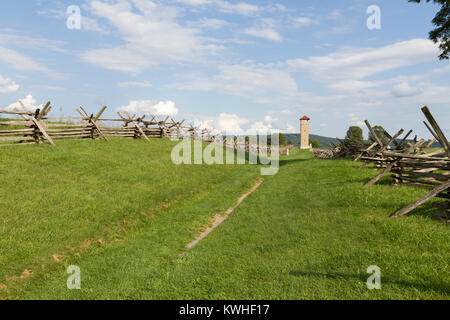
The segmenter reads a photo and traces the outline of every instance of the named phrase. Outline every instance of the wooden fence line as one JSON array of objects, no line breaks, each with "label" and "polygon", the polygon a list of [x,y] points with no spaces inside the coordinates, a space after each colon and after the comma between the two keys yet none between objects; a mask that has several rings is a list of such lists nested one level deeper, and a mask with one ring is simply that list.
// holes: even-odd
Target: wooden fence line
[{"label": "wooden fence line", "polygon": [[[388,150],[388,146],[403,132],[403,129],[393,137],[385,132],[385,136],[390,139],[385,144],[371,126],[367,119],[365,122],[369,130],[375,139],[375,143],[369,147],[365,149],[356,157],[355,161],[360,160],[365,161],[361,168],[370,163],[375,163],[375,166],[382,170],[376,176],[364,185],[364,187],[370,187],[386,175],[390,174],[394,185],[402,185],[428,189],[430,192],[412,204],[394,213],[390,218],[396,218],[405,215],[424,203],[436,197],[442,199],[441,202],[435,202],[433,206],[440,209],[435,213],[435,217],[441,220],[450,221],[450,146],[448,141],[428,107],[424,106],[422,111],[429,123],[423,122],[434,138],[427,142],[423,139],[417,141],[417,137],[412,143],[405,141],[412,131],[409,131],[400,143],[396,141],[394,150]],[[437,140],[443,148],[432,152],[427,151]]]},{"label": "wooden fence line", "polygon": [[[178,139],[186,137],[192,138],[200,136],[206,141],[213,141],[215,138],[209,130],[201,130],[192,126],[183,126],[184,121],[178,122],[169,117],[161,121],[156,119],[153,115],[151,120],[144,120],[145,116],[138,118],[134,115],[132,116],[125,112],[126,117],[119,113],[119,118],[101,118],[107,107],[105,105],[96,115],[90,114],[82,106],[76,109],[80,117],[49,117],[48,115],[51,110],[50,101],[42,109],[38,109],[33,112],[29,110],[19,101],[23,110],[13,109],[15,110],[0,110],[0,114],[20,116],[22,120],[0,121],[0,147],[5,146],[30,144],[37,143],[37,144],[48,143],[54,146],[54,140],[65,139],[102,139],[108,142],[108,137],[120,137],[137,139],[142,138],[149,142],[151,138],[161,138],[168,137]],[[107,122],[118,122],[123,124],[119,127],[114,127],[107,124]],[[6,128],[9,126],[18,126],[22,128]],[[65,120],[59,124],[58,121]],[[2,142],[8,142],[8,144],[1,143]],[[74,121],[72,124],[68,121]]]}]

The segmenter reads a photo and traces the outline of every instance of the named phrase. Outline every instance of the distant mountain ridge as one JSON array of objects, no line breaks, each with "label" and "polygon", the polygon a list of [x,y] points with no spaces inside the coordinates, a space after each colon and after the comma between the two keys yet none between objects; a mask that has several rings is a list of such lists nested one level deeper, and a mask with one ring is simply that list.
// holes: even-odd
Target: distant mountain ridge
[{"label": "distant mountain ridge", "polygon": [[[319,141],[320,144],[322,148],[328,148],[330,143],[338,143],[338,140],[335,138],[327,137],[318,135],[310,134],[310,141],[315,140]],[[300,134],[285,134],[287,141],[291,141],[294,146],[299,147],[300,145]]]},{"label": "distant mountain ridge", "polygon": [[[315,140],[319,141],[321,148],[329,148],[329,144],[333,143],[337,144],[340,142],[335,138],[327,137],[318,135],[310,134],[310,141]],[[285,134],[287,141],[291,141],[294,146],[299,147],[300,145],[300,134]],[[436,142],[430,147],[433,148],[439,148],[443,147],[438,143],[440,142]],[[412,142],[413,142],[412,138],[405,141]],[[396,139],[399,143],[402,139]]]}]

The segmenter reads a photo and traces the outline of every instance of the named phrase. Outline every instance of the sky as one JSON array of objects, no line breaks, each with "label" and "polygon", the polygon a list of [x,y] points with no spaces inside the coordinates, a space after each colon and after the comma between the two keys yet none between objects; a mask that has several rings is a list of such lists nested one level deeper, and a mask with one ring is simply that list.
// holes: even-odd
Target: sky
[{"label": "sky", "polygon": [[[405,0],[323,0],[317,1],[295,0],[159,0],[16,0],[0,1],[0,109],[12,109],[20,99],[27,107],[37,107],[51,100],[53,116],[76,116],[75,108],[82,106],[94,114],[104,105],[109,106],[104,116],[115,117],[117,110],[139,115],[148,114],[163,119],[167,115],[187,123],[220,130],[260,130],[277,129],[289,133],[299,132],[299,118],[306,114],[310,119],[311,134],[342,138],[350,125],[361,126],[367,132],[363,121],[367,119],[374,125],[382,125],[393,135],[401,128],[414,131],[419,137],[430,138],[420,108],[427,104],[446,133],[450,137],[450,62],[439,60],[439,48],[427,38],[433,26],[431,21],[440,7],[431,3],[409,3]],[[367,9],[375,4],[380,10],[380,28],[368,28],[375,12]]]}]

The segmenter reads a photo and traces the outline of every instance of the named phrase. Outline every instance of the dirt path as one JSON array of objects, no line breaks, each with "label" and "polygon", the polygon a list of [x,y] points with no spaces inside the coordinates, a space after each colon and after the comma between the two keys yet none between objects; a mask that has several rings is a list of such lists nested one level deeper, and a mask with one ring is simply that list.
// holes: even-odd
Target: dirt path
[{"label": "dirt path", "polygon": [[193,241],[186,245],[186,251],[181,254],[182,255],[194,247],[203,239],[209,234],[216,229],[219,225],[225,221],[238,206],[251,194],[263,183],[264,179],[261,179],[257,181],[253,187],[247,192],[240,196],[235,205],[227,210],[224,215],[217,214],[214,219],[211,225],[204,231]]}]

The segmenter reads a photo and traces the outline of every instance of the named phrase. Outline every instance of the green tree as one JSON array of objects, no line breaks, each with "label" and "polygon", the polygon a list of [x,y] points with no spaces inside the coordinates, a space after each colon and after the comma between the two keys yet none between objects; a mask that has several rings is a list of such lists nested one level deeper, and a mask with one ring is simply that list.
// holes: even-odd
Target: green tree
[{"label": "green tree", "polygon": [[[279,136],[279,146],[285,146],[286,144],[286,140],[287,140],[285,135],[280,133]],[[270,146],[271,146],[272,142],[272,135],[268,135],[267,138],[267,145]]]},{"label": "green tree", "polygon": [[[436,28],[429,32],[429,38],[435,43],[439,43],[439,46],[442,52],[439,58],[442,60],[449,59],[450,55],[450,0],[424,0],[424,2],[433,2],[441,5],[441,8],[433,19],[432,21]],[[422,3],[422,0],[407,0],[410,2]]]},{"label": "green tree", "polygon": [[357,139],[355,140],[363,141],[363,130],[358,126],[350,126],[346,134],[346,139]]},{"label": "green tree", "polygon": [[321,146],[320,142],[317,140],[312,140],[311,143],[313,148],[320,148]]},{"label": "green tree", "polygon": [[287,145],[292,145],[292,141],[289,139],[288,138]]},{"label": "green tree", "polygon": [[[385,131],[383,127],[381,126],[374,126],[373,129],[376,134],[383,144],[386,144],[389,140],[385,135],[384,133]],[[370,142],[374,142],[376,141],[371,132],[369,132],[368,138]]]},{"label": "green tree", "polygon": [[285,135],[280,133],[279,136],[279,145],[281,146],[285,146],[287,143],[287,139]]}]

